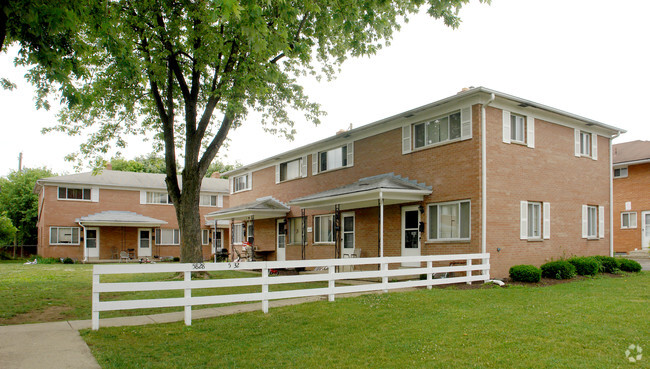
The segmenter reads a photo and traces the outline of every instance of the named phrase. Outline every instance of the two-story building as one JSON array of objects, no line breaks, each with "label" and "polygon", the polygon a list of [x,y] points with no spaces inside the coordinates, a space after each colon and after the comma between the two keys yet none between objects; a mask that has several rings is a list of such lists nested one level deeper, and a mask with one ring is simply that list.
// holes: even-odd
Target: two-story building
[{"label": "two-story building", "polygon": [[[141,173],[114,171],[109,168],[96,175],[89,172],[38,179],[34,191],[39,195],[38,210],[38,254],[44,257],[68,257],[80,260],[99,260],[118,259],[123,250],[133,259],[179,256],[181,239],[175,211],[167,192],[163,174]],[[203,254],[206,259],[229,244],[229,222],[205,221],[205,214],[228,206],[228,180],[219,178],[203,178],[199,210],[201,215]]]},{"label": "two-story building", "polygon": [[509,266],[525,263],[539,265],[551,259],[576,255],[608,255],[612,253],[611,224],[611,141],[622,129],[520,98],[481,87],[467,89],[453,96],[374,122],[228,172],[231,193],[230,208],[209,213],[206,218],[231,221],[231,239],[235,246],[249,239],[269,260],[417,255],[489,252],[491,256],[491,275],[506,276]]},{"label": "two-story building", "polygon": [[613,145],[613,182],[614,200],[613,204],[615,224],[614,231],[614,237],[615,253],[629,253],[636,250],[650,250],[650,196],[648,190],[650,183],[650,141],[636,141],[629,142]]}]

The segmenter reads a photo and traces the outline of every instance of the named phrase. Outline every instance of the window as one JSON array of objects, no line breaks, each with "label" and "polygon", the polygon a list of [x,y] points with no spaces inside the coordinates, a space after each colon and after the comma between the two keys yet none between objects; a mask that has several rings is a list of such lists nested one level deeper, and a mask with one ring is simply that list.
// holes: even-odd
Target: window
[{"label": "window", "polygon": [[233,178],[233,188],[234,192],[237,192],[251,189],[250,173],[247,174],[239,176]]},{"label": "window", "polygon": [[202,236],[202,245],[208,245],[210,241],[209,237],[210,231],[209,229],[203,229],[201,230]]},{"label": "window", "polygon": [[598,225],[597,207],[595,206],[588,206],[587,209],[587,223],[588,221],[587,236],[589,238],[593,238],[597,237],[597,223]]},{"label": "window", "polygon": [[171,198],[169,197],[168,193],[164,192],[148,192],[150,191],[146,192],[146,203],[149,204],[172,204]]},{"label": "window", "polygon": [[334,224],[334,215],[323,215],[321,216],[314,216],[314,243],[330,243],[334,242],[333,234]]},{"label": "window", "polygon": [[58,187],[58,199],[84,200],[91,200],[91,188],[80,188]]},{"label": "window", "polygon": [[582,205],[582,238],[592,239],[605,238],[605,206],[587,205]]},{"label": "window", "polygon": [[216,195],[200,195],[200,205],[203,206],[210,206],[215,207],[217,206],[217,202],[218,196]]},{"label": "window", "polygon": [[527,201],[520,201],[520,240],[535,240],[550,239],[551,227],[551,205],[549,202]]},{"label": "window", "polygon": [[244,230],[243,223],[238,223],[233,225],[233,244],[243,244],[244,238]]},{"label": "window", "polygon": [[626,178],[628,175],[628,168],[626,167],[621,167],[623,168],[618,168],[614,169],[614,178]]},{"label": "window", "polygon": [[452,114],[437,118],[431,121],[413,125],[414,147],[417,148],[423,147],[441,142],[449,141],[461,138],[461,120],[460,111]]},{"label": "window", "polygon": [[528,227],[527,236],[530,239],[541,239],[542,214],[542,204],[539,202],[528,202],[528,212],[527,223]]},{"label": "window", "polygon": [[429,240],[470,240],[470,201],[457,201],[455,202],[432,204],[428,206],[428,226],[429,224],[428,236]]},{"label": "window", "polygon": [[637,216],[636,212],[622,212],[621,215],[621,229],[628,229],[637,228]]},{"label": "window", "polygon": [[348,165],[347,158],[348,154],[347,149],[347,145],[345,145],[328,151],[320,152],[319,155],[319,172],[345,167]]},{"label": "window", "polygon": [[285,181],[301,177],[302,158],[298,158],[298,159],[283,163],[280,164],[279,169],[279,181]]},{"label": "window", "polygon": [[592,137],[590,133],[585,132],[581,131],[580,134],[580,154],[586,156],[591,156],[591,151],[592,145],[591,141]]},{"label": "window", "polygon": [[525,143],[525,117],[510,113],[512,114],[510,116],[511,122],[510,126],[511,130],[511,138],[510,136],[512,142]]},{"label": "window", "polygon": [[302,244],[303,224],[303,220],[301,216],[296,218],[290,218],[288,228],[288,244]]},{"label": "window", "polygon": [[178,229],[156,229],[155,232],[156,245],[180,245],[180,233]]},{"label": "window", "polygon": [[50,227],[50,245],[80,245],[80,232],[79,227]]}]

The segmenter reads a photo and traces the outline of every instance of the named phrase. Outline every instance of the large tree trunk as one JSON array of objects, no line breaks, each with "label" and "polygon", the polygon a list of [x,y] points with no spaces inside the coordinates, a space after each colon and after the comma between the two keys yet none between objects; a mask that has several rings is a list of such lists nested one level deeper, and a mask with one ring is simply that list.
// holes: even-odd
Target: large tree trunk
[{"label": "large tree trunk", "polygon": [[199,210],[200,191],[202,178],[198,170],[192,170],[184,169],[182,177],[182,189],[180,198],[175,207],[180,230],[181,240],[181,249],[180,258],[182,263],[197,263],[203,261],[201,238],[201,220]]}]

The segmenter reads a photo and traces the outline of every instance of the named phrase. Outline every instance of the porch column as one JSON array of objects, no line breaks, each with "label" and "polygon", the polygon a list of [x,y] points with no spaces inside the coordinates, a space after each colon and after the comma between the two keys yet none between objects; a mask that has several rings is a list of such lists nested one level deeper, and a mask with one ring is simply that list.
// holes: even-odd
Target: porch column
[{"label": "porch column", "polygon": [[384,231],[383,233],[384,225],[384,203],[383,194],[380,190],[379,196],[380,206],[380,231],[379,229],[380,237],[380,257],[384,257]]}]

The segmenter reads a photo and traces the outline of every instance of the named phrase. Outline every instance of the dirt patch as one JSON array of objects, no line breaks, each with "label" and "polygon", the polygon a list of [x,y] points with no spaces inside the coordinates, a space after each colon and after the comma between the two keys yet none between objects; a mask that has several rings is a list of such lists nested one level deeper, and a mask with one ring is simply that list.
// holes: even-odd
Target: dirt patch
[{"label": "dirt patch", "polygon": [[72,307],[62,306],[52,306],[42,310],[31,311],[23,314],[17,315],[7,319],[0,318],[0,325],[7,325],[42,322],[52,322],[66,320],[66,313],[72,310]]}]

